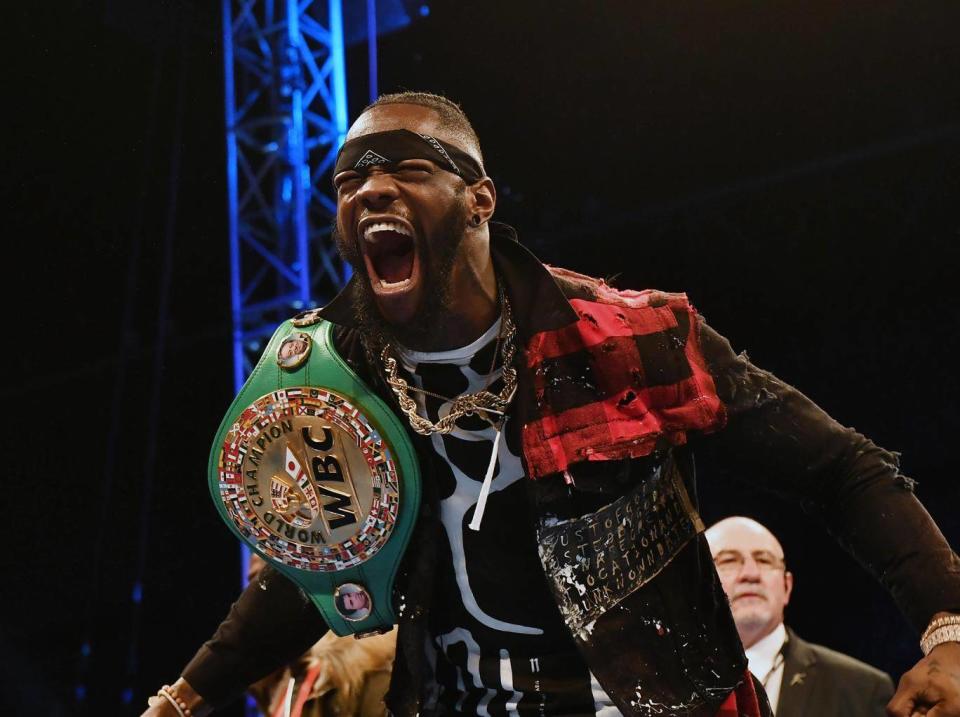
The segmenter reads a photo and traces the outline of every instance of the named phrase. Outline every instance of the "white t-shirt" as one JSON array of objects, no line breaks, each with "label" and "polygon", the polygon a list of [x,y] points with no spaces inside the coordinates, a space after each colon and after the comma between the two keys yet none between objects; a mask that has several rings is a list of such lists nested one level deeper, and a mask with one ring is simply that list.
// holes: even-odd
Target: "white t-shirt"
[{"label": "white t-shirt", "polygon": [[[535,529],[529,516],[520,447],[508,440],[507,419],[497,449],[497,463],[479,531],[469,529],[497,431],[478,416],[462,418],[448,435],[432,434],[431,445],[442,461],[435,477],[444,539],[438,547],[437,582],[430,617],[428,653],[434,656],[434,676],[424,708],[426,714],[539,715],[547,712],[612,717],[620,714],[589,670],[561,618],[538,558]],[[497,394],[502,388],[502,356],[495,354],[501,322],[499,318],[482,336],[465,347],[439,352],[418,352],[398,347],[397,354],[420,415],[434,422],[449,413],[451,401],[415,391],[414,386],[450,399],[486,388]]]}]

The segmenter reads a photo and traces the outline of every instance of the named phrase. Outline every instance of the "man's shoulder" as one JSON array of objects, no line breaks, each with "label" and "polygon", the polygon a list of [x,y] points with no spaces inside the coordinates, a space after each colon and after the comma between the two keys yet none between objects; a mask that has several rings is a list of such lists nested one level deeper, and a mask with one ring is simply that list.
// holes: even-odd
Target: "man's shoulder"
[{"label": "man's shoulder", "polygon": [[892,684],[889,675],[881,670],[848,655],[822,645],[806,641],[791,632],[791,640],[796,642],[799,648],[811,651],[820,666],[836,675],[842,674],[845,679],[856,679],[860,681],[879,682]]},{"label": "man's shoulder", "polygon": [[584,274],[568,269],[545,264],[547,269],[568,300],[578,300],[634,308],[650,307],[657,308],[668,305],[672,307],[689,305],[689,301],[685,293],[668,292],[657,289],[649,289],[637,290],[616,288],[608,283],[605,279]]},{"label": "man's shoulder", "polygon": [[890,682],[890,677],[883,671],[857,659],[822,645],[811,644],[819,660],[830,669],[837,672],[842,672],[857,676],[862,679],[881,682]]}]

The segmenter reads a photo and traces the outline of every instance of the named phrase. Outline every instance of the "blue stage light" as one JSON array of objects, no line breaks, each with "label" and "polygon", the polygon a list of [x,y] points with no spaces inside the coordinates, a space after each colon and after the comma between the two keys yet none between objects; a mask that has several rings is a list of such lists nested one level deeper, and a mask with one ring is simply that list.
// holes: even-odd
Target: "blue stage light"
[{"label": "blue stage light", "polygon": [[424,4],[419,7],[419,13],[421,17],[428,17],[430,14],[430,6]]}]

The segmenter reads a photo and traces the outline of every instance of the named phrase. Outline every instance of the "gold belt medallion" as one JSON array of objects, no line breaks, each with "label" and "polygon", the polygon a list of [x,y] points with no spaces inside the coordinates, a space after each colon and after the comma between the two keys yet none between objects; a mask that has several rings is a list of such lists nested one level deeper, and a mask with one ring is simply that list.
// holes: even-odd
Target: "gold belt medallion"
[{"label": "gold belt medallion", "polygon": [[225,436],[219,458],[219,495],[235,527],[269,557],[300,570],[331,572],[353,567],[369,559],[386,543],[397,521],[400,489],[398,471],[388,446],[364,415],[344,397],[330,390],[308,387],[279,389],[254,401],[241,414]]}]

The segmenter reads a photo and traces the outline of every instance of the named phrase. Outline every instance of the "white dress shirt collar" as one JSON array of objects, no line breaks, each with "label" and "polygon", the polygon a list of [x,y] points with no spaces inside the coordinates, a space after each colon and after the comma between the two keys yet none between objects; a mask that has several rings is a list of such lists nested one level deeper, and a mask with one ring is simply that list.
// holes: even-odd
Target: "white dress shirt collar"
[{"label": "white dress shirt collar", "polygon": [[773,669],[787,636],[783,622],[769,634],[745,651],[748,659],[748,666],[750,670],[761,682],[765,682],[764,686],[771,705],[775,711],[783,675],[783,662],[779,661],[777,668]]}]

